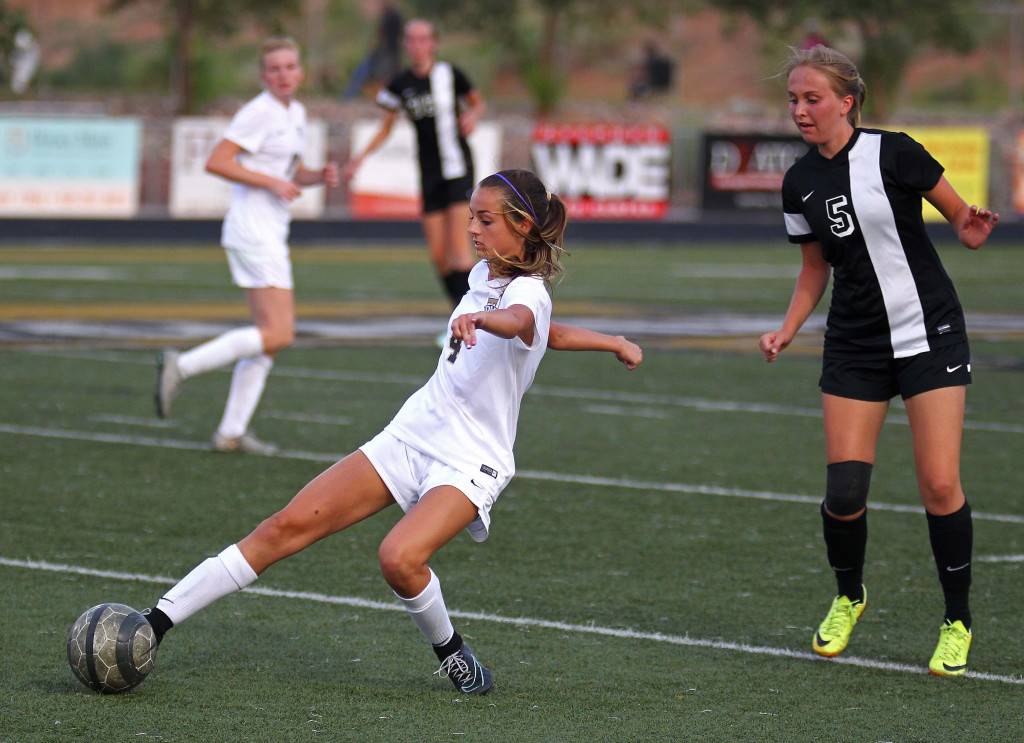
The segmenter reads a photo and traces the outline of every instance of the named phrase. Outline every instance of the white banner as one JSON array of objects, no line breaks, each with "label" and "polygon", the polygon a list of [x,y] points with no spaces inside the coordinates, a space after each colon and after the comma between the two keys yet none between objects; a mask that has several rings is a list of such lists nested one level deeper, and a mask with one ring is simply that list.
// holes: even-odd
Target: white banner
[{"label": "white banner", "polygon": [[[410,219],[419,218],[421,209],[420,179],[416,148],[415,130],[407,119],[397,119],[387,140],[362,163],[349,184],[350,205],[354,218],[387,218]],[[490,122],[480,122],[468,138],[474,165],[474,174],[477,181],[501,169],[502,131],[500,125]],[[360,154],[380,128],[380,120],[356,120],[352,127],[351,157]]]},{"label": "white banner", "polygon": [[[183,117],[175,120],[172,129],[170,185],[168,209],[171,216],[177,218],[223,218],[229,208],[232,182],[205,172],[205,164],[212,150],[220,140],[230,120],[226,118],[208,117]],[[320,169],[326,161],[327,141],[327,125],[321,120],[308,120],[307,125],[307,139],[303,162],[308,169]],[[311,219],[322,216],[326,190],[320,186],[304,188],[302,195],[290,204],[292,216],[298,219]]]}]

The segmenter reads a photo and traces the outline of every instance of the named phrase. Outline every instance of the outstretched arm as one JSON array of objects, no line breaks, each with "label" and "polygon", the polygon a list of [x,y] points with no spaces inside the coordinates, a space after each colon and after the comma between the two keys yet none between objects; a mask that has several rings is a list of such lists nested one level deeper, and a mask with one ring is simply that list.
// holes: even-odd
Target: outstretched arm
[{"label": "outstretched arm", "polygon": [[346,181],[351,179],[367,156],[376,150],[389,137],[397,116],[397,111],[387,110],[384,115],[380,127],[361,154],[353,158],[346,166],[343,172],[343,176]]},{"label": "outstretched arm", "polygon": [[613,336],[579,327],[551,321],[548,340],[548,348],[555,350],[584,351],[588,350],[599,351],[608,351],[614,353],[617,359],[625,365],[627,369],[635,369],[642,361],[642,348],[621,336]]},{"label": "outstretched arm", "polygon": [[1000,216],[990,210],[973,205],[968,206],[943,175],[934,189],[923,193],[924,198],[930,202],[946,219],[954,229],[961,243],[970,249],[976,250],[985,242]]}]

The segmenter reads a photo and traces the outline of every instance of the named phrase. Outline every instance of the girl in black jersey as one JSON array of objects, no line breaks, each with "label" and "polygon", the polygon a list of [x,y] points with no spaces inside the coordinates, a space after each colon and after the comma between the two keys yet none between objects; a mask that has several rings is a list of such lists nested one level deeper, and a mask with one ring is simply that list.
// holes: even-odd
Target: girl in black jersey
[{"label": "girl in black jersey", "polygon": [[471,155],[466,138],[472,133],[484,110],[483,99],[460,69],[436,58],[437,40],[435,28],[426,20],[413,20],[406,25],[404,45],[411,62],[410,68],[400,73],[378,93],[377,101],[386,111],[380,127],[363,152],[351,161],[345,171],[346,178],[351,178],[364,159],[387,139],[400,109],[404,109],[416,131],[423,207],[422,224],[432,262],[454,307],[468,288],[468,273],[476,261],[465,233],[465,215],[470,195],[475,185]]},{"label": "girl in black jersey", "polygon": [[918,483],[926,512],[931,544],[945,600],[945,614],[937,647],[928,667],[936,675],[963,675],[971,639],[969,597],[973,532],[971,511],[961,487],[959,466],[966,386],[970,381],[970,358],[961,304],[924,229],[920,199],[927,199],[947,219],[966,248],[979,249],[989,235],[999,215],[964,203],[943,175],[943,168],[917,143],[904,134],[858,127],[866,87],[849,58],[821,44],[809,50],[794,51],[787,65],[790,113],[805,141],[814,146],[785,175],[783,186],[785,221],[790,241],[801,245],[802,263],[792,300],[781,328],[759,338],[765,360],[776,361],[819,302],[832,276],[833,288],[825,338],[821,379],[828,467],[826,493],[821,509],[828,560],[839,584],[836,598],[811,643],[816,654],[832,657],[843,651],[867,601],[862,579],[867,534],[866,502],[878,438],[892,397],[903,396],[912,432]]}]

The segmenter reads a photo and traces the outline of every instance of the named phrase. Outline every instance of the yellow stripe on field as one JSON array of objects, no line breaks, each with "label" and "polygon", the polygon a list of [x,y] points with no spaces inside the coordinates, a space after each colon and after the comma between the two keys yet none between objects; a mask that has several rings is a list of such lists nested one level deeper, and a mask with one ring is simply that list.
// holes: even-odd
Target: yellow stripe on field
[{"label": "yellow stripe on field", "polygon": [[[196,302],[147,302],[23,303],[0,304],[0,321],[53,320],[105,321],[218,320],[244,319],[249,317],[248,306],[243,302],[224,303]],[[324,302],[299,302],[296,307],[297,317],[327,319],[393,317],[404,315],[429,315],[448,317],[450,306],[442,300],[411,300],[383,301]],[[555,310],[557,315],[640,317],[643,313],[637,308],[585,302],[560,302]]]}]

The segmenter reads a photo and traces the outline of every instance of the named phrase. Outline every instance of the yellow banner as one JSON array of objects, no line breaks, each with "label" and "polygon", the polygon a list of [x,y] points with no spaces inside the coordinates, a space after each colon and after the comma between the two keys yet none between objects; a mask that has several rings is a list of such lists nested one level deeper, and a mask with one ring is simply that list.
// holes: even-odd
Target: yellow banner
[{"label": "yellow banner", "polygon": [[[967,203],[985,207],[989,207],[989,173],[990,135],[987,129],[980,127],[893,127],[899,131],[903,131],[923,146],[945,169],[944,175],[958,193]],[[925,200],[923,204],[923,216],[926,221],[943,221],[943,216]]]}]

